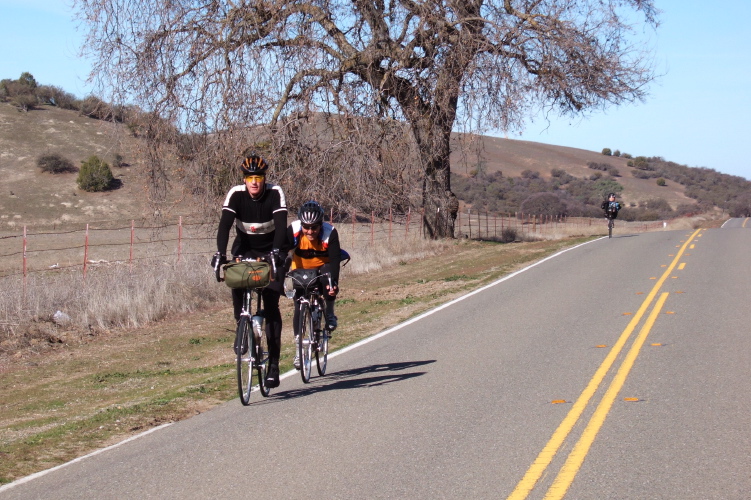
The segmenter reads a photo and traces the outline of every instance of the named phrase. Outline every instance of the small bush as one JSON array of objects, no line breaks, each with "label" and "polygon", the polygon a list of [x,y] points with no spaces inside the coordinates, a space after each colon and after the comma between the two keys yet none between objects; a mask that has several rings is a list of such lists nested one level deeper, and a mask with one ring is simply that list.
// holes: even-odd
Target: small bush
[{"label": "small bush", "polygon": [[553,168],[551,171],[551,176],[554,177],[558,178],[562,177],[566,175],[566,171],[562,169]]},{"label": "small bush", "polygon": [[561,214],[565,212],[565,205],[555,194],[546,192],[534,194],[525,199],[520,208],[523,213],[539,215],[548,215],[552,216]]},{"label": "small bush", "polygon": [[642,156],[634,158],[633,162],[629,160],[629,166],[633,166],[635,168],[643,170],[655,170],[649,163],[647,158]]},{"label": "small bush", "polygon": [[610,148],[604,148],[602,151],[602,155],[609,156],[613,155],[612,154],[612,152]]},{"label": "small bush", "polygon": [[621,152],[619,150],[615,150],[612,154],[616,157],[620,157],[621,156]]},{"label": "small bush", "polygon": [[657,179],[656,182],[657,185],[662,187],[666,186],[666,180],[663,178],[661,177]]},{"label": "small bush", "polygon": [[64,91],[62,88],[53,86],[44,85],[36,88],[35,91],[35,95],[41,103],[58,107],[62,109],[78,110],[77,105],[77,101],[74,95]]},{"label": "small bush", "polygon": [[11,103],[22,111],[27,112],[31,110],[36,109],[37,99],[35,95],[30,93],[28,94],[19,94],[11,98]]},{"label": "small bush", "polygon": [[76,172],[77,170],[73,163],[68,159],[59,154],[49,154],[40,156],[37,160],[37,165],[42,171],[55,174]]},{"label": "small bush", "polygon": [[85,98],[80,104],[79,109],[81,115],[100,120],[109,120],[113,118],[114,112],[112,107],[107,103],[96,96],[90,95]]},{"label": "small bush", "polygon": [[82,163],[77,180],[78,186],[85,191],[92,192],[97,192],[104,191],[110,188],[113,183],[114,178],[110,169],[109,165],[98,157],[94,155]]},{"label": "small bush", "polygon": [[639,170],[631,170],[633,177],[640,179],[646,179],[660,177],[658,176],[660,175],[655,172],[651,171]]},{"label": "small bush", "polygon": [[501,232],[500,241],[504,243],[511,243],[515,241],[517,237],[517,233],[516,229],[512,228],[506,228]]}]

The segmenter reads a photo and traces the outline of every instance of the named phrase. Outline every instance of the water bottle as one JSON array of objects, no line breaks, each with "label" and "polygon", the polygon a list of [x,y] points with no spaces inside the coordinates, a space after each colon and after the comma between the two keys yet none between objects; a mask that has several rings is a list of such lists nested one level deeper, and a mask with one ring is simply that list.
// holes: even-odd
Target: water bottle
[{"label": "water bottle", "polygon": [[259,315],[255,315],[251,317],[251,321],[253,332],[257,342],[259,342],[262,334],[263,328],[263,317]]},{"label": "water bottle", "polygon": [[284,280],[283,286],[284,285],[285,296],[290,299],[293,299],[295,294],[294,286],[292,278],[288,277]]}]

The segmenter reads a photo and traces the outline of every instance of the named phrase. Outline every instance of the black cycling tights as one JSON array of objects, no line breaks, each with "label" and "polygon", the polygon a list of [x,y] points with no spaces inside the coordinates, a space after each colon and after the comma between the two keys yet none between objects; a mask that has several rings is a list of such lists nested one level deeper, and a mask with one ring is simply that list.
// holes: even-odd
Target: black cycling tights
[{"label": "black cycling tights", "polygon": [[[266,334],[269,347],[269,358],[270,364],[278,365],[280,356],[281,345],[282,319],[279,305],[280,293],[269,288],[265,288],[262,293],[263,307],[266,324]],[[242,310],[244,289],[233,289],[232,293],[234,313],[236,321],[239,321],[240,315]]]}]

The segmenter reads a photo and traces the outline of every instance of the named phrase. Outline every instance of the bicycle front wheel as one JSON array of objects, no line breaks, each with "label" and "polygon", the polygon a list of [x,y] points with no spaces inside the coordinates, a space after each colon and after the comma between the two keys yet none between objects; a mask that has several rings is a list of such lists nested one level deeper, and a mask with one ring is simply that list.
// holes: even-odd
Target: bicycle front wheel
[{"label": "bicycle front wheel", "polygon": [[271,388],[266,385],[266,375],[268,371],[269,363],[269,348],[264,326],[262,323],[260,335],[253,337],[256,339],[255,343],[255,364],[257,373],[259,389],[263,397],[268,397]]},{"label": "bicycle front wheel", "polygon": [[298,352],[300,360],[300,368],[301,377],[304,383],[309,383],[310,379],[312,364],[312,350],[314,338],[314,334],[310,307],[304,303],[300,312],[299,321],[299,333]]},{"label": "bicycle front wheel", "polygon": [[612,238],[612,232],[614,224],[613,219],[609,219],[608,222],[608,232],[609,238]]},{"label": "bicycle front wheel", "polygon": [[242,405],[248,405],[252,386],[252,363],[251,334],[252,336],[250,318],[246,316],[242,316],[238,324],[235,343],[238,390]]}]

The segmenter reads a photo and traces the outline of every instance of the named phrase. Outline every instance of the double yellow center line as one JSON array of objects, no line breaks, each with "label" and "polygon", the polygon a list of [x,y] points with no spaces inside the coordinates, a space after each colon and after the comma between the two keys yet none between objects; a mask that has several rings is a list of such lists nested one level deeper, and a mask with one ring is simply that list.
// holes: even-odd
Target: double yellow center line
[{"label": "double yellow center line", "polygon": [[[507,499],[512,500],[526,499],[574,427],[635,329],[690,243],[701,230],[694,232],[682,246],[671,263],[645,299],[576,402],[511,494]],[[667,298],[668,294],[663,292],[655,305],[584,431],[565,462],[547,493],[545,499],[559,499],[563,497],[571,484],[626,379],[644,342]]]}]

